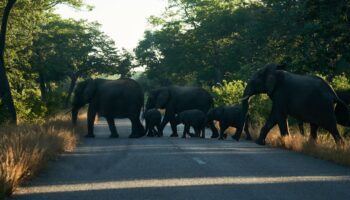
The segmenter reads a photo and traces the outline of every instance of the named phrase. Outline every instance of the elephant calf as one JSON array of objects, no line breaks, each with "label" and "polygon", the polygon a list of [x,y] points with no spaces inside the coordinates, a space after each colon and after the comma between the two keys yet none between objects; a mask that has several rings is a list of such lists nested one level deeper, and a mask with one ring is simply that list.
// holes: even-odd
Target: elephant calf
[{"label": "elephant calf", "polygon": [[180,113],[176,116],[176,122],[179,123],[183,123],[184,125],[184,131],[182,137],[182,138],[186,138],[186,134],[193,136],[188,132],[190,131],[190,127],[192,126],[195,132],[195,137],[200,137],[205,138],[205,127],[207,123],[206,114],[200,110],[196,109],[191,109],[193,110],[186,110]]},{"label": "elephant calf", "polygon": [[251,140],[251,136],[248,129],[248,123],[244,123],[246,122],[244,114],[240,106],[222,106],[212,109],[208,112],[207,117],[208,121],[212,121],[215,120],[220,122],[220,135],[219,139],[221,140],[224,139],[224,133],[227,128],[231,126],[231,127],[235,127],[237,129],[236,133],[232,138],[237,140],[238,141],[240,137],[240,134],[244,128],[245,131],[247,135],[247,140]]},{"label": "elephant calf", "polygon": [[[162,120],[161,112],[157,109],[153,108],[146,111],[143,116],[145,120],[146,124],[145,133],[149,137],[157,136],[160,137],[162,136],[159,131],[160,130],[161,118]],[[157,127],[157,130],[154,128]]]}]

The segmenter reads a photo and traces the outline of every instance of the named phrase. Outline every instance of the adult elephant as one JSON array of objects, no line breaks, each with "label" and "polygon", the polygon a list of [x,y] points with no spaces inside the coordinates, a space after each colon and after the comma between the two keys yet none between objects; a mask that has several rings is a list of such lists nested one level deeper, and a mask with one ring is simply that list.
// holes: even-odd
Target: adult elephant
[{"label": "adult elephant", "polygon": [[140,121],[140,114],[144,101],[144,94],[142,89],[138,83],[131,79],[105,80],[107,79],[89,79],[78,84],[75,90],[72,105],[72,120],[73,124],[76,124],[78,112],[80,108],[89,103],[87,120],[88,124],[88,133],[85,137],[94,137],[93,129],[94,127],[94,122],[96,114],[106,118],[111,133],[110,137],[115,138],[119,137],[114,121],[114,118],[130,118],[132,125],[132,132],[129,138],[133,138],[142,137],[144,134],[144,129]]},{"label": "adult elephant", "polygon": [[[177,130],[177,125],[175,116],[183,111],[188,110],[197,109],[205,113],[209,112],[209,109],[213,107],[213,99],[211,95],[207,91],[202,88],[198,87],[191,87],[171,86],[167,86],[169,87],[164,87],[151,91],[148,98],[146,106],[146,110],[153,108],[162,109],[166,109],[165,114],[160,127],[159,132],[162,136],[165,125],[169,122],[171,123],[172,132],[171,137],[178,137]],[[212,131],[212,138],[217,138],[219,134],[214,125],[213,122],[210,122],[210,127]]]},{"label": "adult elephant", "polygon": [[257,143],[261,145],[265,144],[265,138],[272,127],[278,124],[282,137],[289,134],[287,118],[289,115],[297,119],[311,124],[311,138],[317,140],[317,129],[321,127],[330,132],[337,143],[342,141],[336,126],[337,122],[341,124],[346,124],[349,120],[349,114],[346,106],[337,96],[332,88],[322,79],[316,76],[300,75],[288,72],[284,70],[284,66],[275,64],[269,64],[264,67],[253,74],[245,89],[243,98],[244,112],[247,113],[248,109],[248,99],[253,95],[267,93],[272,101],[272,110],[267,121],[261,130]]}]

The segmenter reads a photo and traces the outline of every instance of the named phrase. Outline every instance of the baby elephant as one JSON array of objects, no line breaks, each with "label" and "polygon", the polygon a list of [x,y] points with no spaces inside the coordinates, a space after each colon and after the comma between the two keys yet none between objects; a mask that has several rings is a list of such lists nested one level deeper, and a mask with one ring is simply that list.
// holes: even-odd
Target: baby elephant
[{"label": "baby elephant", "polygon": [[244,128],[245,131],[247,135],[247,140],[250,140],[251,138],[248,128],[248,124],[245,119],[244,115],[240,106],[221,106],[210,110],[207,115],[208,121],[212,121],[214,120],[219,121],[220,125],[220,135],[219,139],[221,140],[224,139],[224,134],[225,130],[229,127],[234,127],[237,129],[235,134],[232,138],[237,140],[238,141],[243,128]]},{"label": "baby elephant", "polygon": [[[160,111],[156,110],[158,109],[153,108],[146,111],[143,116],[145,120],[146,124],[145,133],[149,137],[157,136],[160,137],[162,136],[159,133],[161,121],[162,117]],[[157,127],[157,130],[154,128]]]},{"label": "baby elephant", "polygon": [[186,134],[193,136],[189,133],[190,129],[191,125],[192,126],[195,132],[195,137],[200,137],[205,138],[205,127],[207,123],[206,116],[206,114],[200,110],[194,109],[190,110],[187,110],[180,113],[176,116],[176,118],[177,124],[182,123],[184,124],[184,131],[182,137],[182,138],[186,138]]}]

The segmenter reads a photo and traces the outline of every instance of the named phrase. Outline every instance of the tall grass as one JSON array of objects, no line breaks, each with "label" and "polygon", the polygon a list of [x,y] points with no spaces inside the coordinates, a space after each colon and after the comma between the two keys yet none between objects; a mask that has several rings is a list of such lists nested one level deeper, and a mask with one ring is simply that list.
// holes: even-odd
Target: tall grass
[{"label": "tall grass", "polygon": [[46,165],[47,161],[53,158],[58,154],[65,151],[72,151],[78,142],[79,136],[83,131],[83,126],[73,127],[71,124],[70,118],[66,116],[61,116],[49,120],[42,124],[31,125],[23,124],[16,126],[6,126],[0,128],[0,199],[2,199],[6,196],[10,196],[17,187],[25,180],[33,176]]},{"label": "tall grass", "polygon": [[[317,141],[310,140],[308,135],[305,136],[301,135],[297,126],[290,126],[290,135],[283,137],[281,137],[279,130],[276,125],[269,133],[266,139],[266,144],[272,147],[281,148],[298,152],[312,156],[320,159],[327,160],[346,166],[350,166],[350,137],[344,138],[344,144],[336,144],[332,136],[327,132],[323,130],[318,130],[318,137]],[[250,134],[255,141],[258,137],[261,126],[254,126],[250,128]],[[234,135],[236,131],[236,128],[229,127],[225,132],[230,135]],[[216,121],[215,125],[219,130],[219,123]],[[340,128],[341,132],[347,132],[341,128]],[[242,134],[242,138],[246,137],[245,134]],[[311,131],[306,129],[306,133]]]},{"label": "tall grass", "polygon": [[[335,144],[333,137],[329,134],[331,133],[321,130],[318,131],[318,137],[317,141],[310,140],[308,135],[304,136],[300,134],[298,128],[293,126],[290,130],[290,135],[281,138],[278,126],[271,130],[266,139],[266,143],[271,146],[278,148],[282,148],[309,155],[320,159],[327,160],[346,166],[350,166],[350,138],[344,138],[344,144]],[[256,139],[260,130],[259,128],[254,128],[253,132],[252,137]]]}]

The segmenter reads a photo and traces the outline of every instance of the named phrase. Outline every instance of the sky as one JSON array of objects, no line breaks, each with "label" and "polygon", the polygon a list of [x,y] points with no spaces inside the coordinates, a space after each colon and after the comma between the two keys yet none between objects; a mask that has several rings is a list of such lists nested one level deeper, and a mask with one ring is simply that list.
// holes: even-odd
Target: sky
[{"label": "sky", "polygon": [[159,15],[164,11],[167,4],[167,0],[83,0],[86,3],[95,7],[92,11],[77,10],[67,6],[63,5],[58,6],[56,12],[60,14],[65,18],[84,19],[91,21],[96,21],[102,25],[101,30],[109,36],[115,41],[118,48],[124,48],[131,51],[137,46],[139,40],[143,39],[143,34],[146,29],[150,27],[147,22],[147,18],[152,15]]}]

